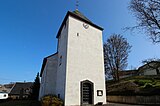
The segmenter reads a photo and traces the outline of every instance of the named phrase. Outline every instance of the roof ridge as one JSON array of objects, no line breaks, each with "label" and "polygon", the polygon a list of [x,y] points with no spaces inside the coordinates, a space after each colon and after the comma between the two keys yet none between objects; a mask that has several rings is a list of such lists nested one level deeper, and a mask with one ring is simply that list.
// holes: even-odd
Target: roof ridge
[{"label": "roof ridge", "polygon": [[72,12],[72,13],[77,15],[87,21],[91,22],[92,24],[92,21],[91,21],[83,14],[78,10],[77,9]]},{"label": "roof ridge", "polygon": [[65,24],[67,19],[68,19],[68,16],[71,16],[79,20],[91,25],[92,26],[100,30],[103,30],[103,28],[93,23],[80,12],[77,10],[73,11],[68,11],[59,29],[56,37],[57,38],[60,36],[61,32],[62,29],[64,24]]}]

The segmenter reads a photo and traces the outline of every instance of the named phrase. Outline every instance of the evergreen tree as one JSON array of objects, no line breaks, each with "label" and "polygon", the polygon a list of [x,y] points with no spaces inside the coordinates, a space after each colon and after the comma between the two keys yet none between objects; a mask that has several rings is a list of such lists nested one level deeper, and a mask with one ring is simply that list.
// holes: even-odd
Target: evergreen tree
[{"label": "evergreen tree", "polygon": [[38,72],[32,87],[31,98],[31,99],[36,100],[38,100],[39,95],[40,83],[39,72]]}]

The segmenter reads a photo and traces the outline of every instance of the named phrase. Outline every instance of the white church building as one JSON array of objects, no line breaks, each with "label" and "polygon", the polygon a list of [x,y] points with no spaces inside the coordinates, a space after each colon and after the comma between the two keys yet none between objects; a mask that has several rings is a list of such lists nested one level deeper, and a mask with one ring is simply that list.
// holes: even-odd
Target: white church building
[{"label": "white church building", "polygon": [[63,100],[64,100],[64,105],[67,106],[73,106],[84,105],[93,104],[91,105],[106,103],[106,99],[105,78],[104,66],[103,47],[102,34],[103,28],[100,27],[93,23],[77,10],[76,10],[72,12],[68,11],[61,25],[57,35],[56,37],[58,40],[57,52],[54,54],[44,58],[42,66],[40,75],[41,79],[41,83],[39,95],[39,99],[48,94],[51,94],[56,95]]}]

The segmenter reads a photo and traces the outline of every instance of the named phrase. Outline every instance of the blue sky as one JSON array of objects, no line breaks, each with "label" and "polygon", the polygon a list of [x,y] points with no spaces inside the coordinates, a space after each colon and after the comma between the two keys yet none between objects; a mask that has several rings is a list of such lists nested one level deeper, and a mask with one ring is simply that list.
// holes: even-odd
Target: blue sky
[{"label": "blue sky", "polygon": [[[41,68],[43,58],[47,56],[56,52],[57,46],[57,42],[56,35],[59,28],[64,17],[68,10],[72,11],[75,10],[75,0],[0,0],[0,61],[0,84],[12,82],[23,81],[33,81],[37,73]],[[132,46],[131,52],[129,55],[128,64],[128,69],[142,65],[141,61],[148,58],[160,58],[160,44],[153,45],[147,37],[142,31],[135,31],[133,34],[129,31],[126,32],[122,29],[125,27],[132,26],[136,25],[136,20],[128,9],[128,4],[129,0],[80,0],[79,7],[79,11],[80,11],[93,22],[98,25],[104,27],[103,36],[104,41],[105,39],[114,33],[118,34],[122,34],[128,41]]]}]

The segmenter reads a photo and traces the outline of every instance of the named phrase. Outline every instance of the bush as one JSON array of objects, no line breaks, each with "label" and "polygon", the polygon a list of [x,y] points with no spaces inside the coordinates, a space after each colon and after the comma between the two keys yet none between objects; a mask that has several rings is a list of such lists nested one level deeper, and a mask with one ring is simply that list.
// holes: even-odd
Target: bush
[{"label": "bush", "polygon": [[141,80],[135,80],[134,83],[140,86],[144,86],[145,84],[145,82]]},{"label": "bush", "polygon": [[135,80],[134,83],[140,86],[145,86],[146,83],[153,83],[153,81],[151,80],[146,80],[142,79],[144,80]]},{"label": "bush", "polygon": [[144,86],[144,88],[153,88],[153,85],[150,83],[146,83]]},{"label": "bush", "polygon": [[54,95],[48,95],[44,96],[41,100],[42,106],[63,106],[63,101],[61,99]]}]

